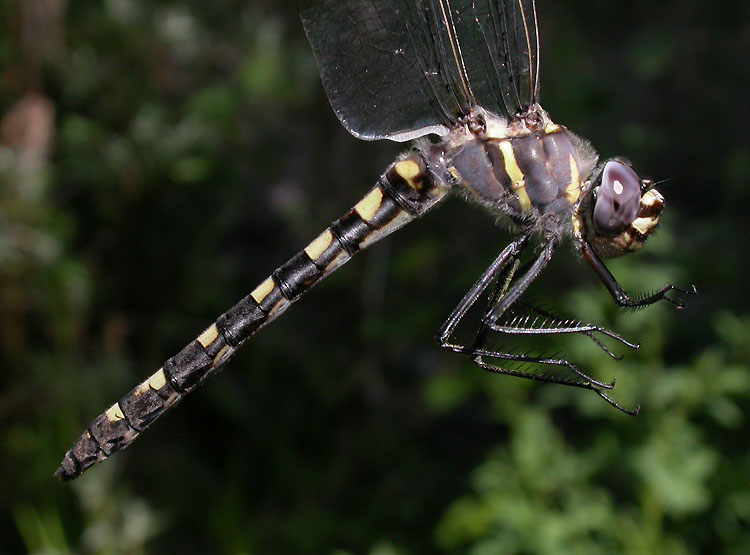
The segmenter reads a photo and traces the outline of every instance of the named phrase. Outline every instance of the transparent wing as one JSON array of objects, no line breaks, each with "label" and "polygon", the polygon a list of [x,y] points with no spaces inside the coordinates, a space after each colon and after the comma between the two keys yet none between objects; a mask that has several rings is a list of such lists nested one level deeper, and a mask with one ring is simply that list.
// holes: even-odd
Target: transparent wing
[{"label": "transparent wing", "polygon": [[508,117],[536,103],[538,92],[537,66],[538,48],[534,0],[300,0],[302,21],[316,57],[324,86],[332,106],[345,128],[359,138],[405,140],[431,133],[444,134],[456,120],[478,105],[494,113]]},{"label": "transparent wing", "polygon": [[466,66],[467,77],[472,89],[475,104],[497,114],[510,118],[519,112],[524,112],[538,104],[539,98],[539,39],[535,0],[466,0],[455,3],[454,9],[461,12],[461,17],[454,19]]}]

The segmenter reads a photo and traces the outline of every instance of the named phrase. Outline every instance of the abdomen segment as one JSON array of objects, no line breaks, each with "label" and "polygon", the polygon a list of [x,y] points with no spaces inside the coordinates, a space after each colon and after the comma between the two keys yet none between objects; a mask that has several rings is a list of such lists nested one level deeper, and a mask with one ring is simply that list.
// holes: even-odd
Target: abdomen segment
[{"label": "abdomen segment", "polygon": [[392,165],[362,200],[325,230],[306,247],[277,269],[248,295],[221,316],[178,354],[167,360],[159,370],[128,393],[93,421],[69,449],[55,475],[65,481],[79,476],[88,468],[131,444],[139,434],[223,365],[246,339],[280,315],[288,306],[319,281],[349,260],[354,254],[426,212],[445,196],[447,188],[428,171],[422,153],[414,152]]}]

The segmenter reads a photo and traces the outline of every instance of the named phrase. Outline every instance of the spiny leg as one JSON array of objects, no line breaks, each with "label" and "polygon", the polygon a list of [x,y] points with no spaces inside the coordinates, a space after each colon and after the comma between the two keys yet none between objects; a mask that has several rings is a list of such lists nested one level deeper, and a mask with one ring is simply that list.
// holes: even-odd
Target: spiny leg
[{"label": "spiny leg", "polygon": [[441,347],[461,353],[464,347],[460,345],[454,345],[448,342],[459,323],[476,302],[493,280],[505,270],[507,265],[525,249],[529,239],[529,235],[522,235],[516,239],[504,249],[468,291],[438,331],[437,340]]},{"label": "spiny leg", "polygon": [[693,284],[688,290],[670,284],[666,284],[654,293],[639,298],[630,296],[618,282],[586,241],[582,241],[580,246],[583,256],[608,290],[617,305],[634,309],[641,308],[653,304],[661,300],[667,301],[679,309],[685,308],[684,301],[679,297],[673,298],[666,295],[671,291],[676,291],[688,295],[697,295],[697,289]]},{"label": "spiny leg", "polygon": [[[480,321],[476,334],[470,346],[450,345],[451,350],[460,354],[465,354],[470,356],[474,364],[483,369],[491,372],[538,381],[588,388],[586,384],[580,381],[569,380],[553,376],[522,371],[489,364],[482,360],[482,356],[492,356],[520,362],[523,357],[530,364],[539,361],[538,357],[532,360],[532,357],[515,355],[511,352],[505,353],[490,351],[483,348],[487,334],[490,328],[484,321]],[[497,272],[497,279],[492,291],[488,296],[487,307],[484,313],[488,313],[501,297],[505,295],[515,274],[520,266],[520,259],[514,258],[511,265]]]},{"label": "spiny leg", "polygon": [[[541,381],[589,389],[595,392],[612,406],[628,414],[636,415],[640,409],[630,410],[623,407],[604,393],[601,389],[611,389],[615,383],[602,383],[585,374],[567,360],[492,351],[482,348],[488,330],[501,327],[496,324],[502,316],[521,296],[546,265],[551,257],[555,244],[551,241],[545,245],[542,252],[528,267],[518,281],[511,288],[510,284],[519,266],[517,257],[526,243],[526,238],[522,238],[505,249],[468,292],[441,328],[438,338],[440,346],[457,353],[469,355],[475,365],[487,371]],[[458,324],[495,277],[498,281],[489,297],[488,308],[481,322],[471,346],[457,345],[449,341]],[[541,374],[537,374],[509,369],[485,362],[482,357],[490,357],[514,362],[557,366],[566,368],[582,379],[574,380]],[[591,334],[595,331],[600,331],[617,339],[629,346],[636,347],[608,330],[595,326],[583,327],[579,326],[579,332]],[[577,332],[570,328],[569,334]]]},{"label": "spiny leg", "polygon": [[[544,248],[543,252],[534,262],[531,269],[525,273],[521,283],[517,283],[510,289],[510,283],[518,267],[518,257],[523,251],[527,245],[529,237],[526,233],[515,240],[503,250],[468,291],[439,330],[437,339],[440,346],[458,353],[467,354],[467,347],[449,342],[457,326],[494,279],[498,280],[493,292],[489,296],[489,304],[472,344],[475,346],[483,342],[487,327],[493,320],[489,319],[494,310],[508,297],[510,291],[516,300],[533,279],[529,279],[530,272],[535,272],[534,277],[540,272],[549,260],[554,249],[554,242],[550,241]],[[499,277],[506,273],[505,279],[501,281]],[[510,269],[506,268],[512,261],[513,265]],[[524,289],[518,293],[519,286]],[[511,302],[503,310],[512,304]]]},{"label": "spiny leg", "polygon": [[499,296],[493,306],[487,312],[481,321],[486,325],[492,326],[499,320],[505,311],[515,304],[531,284],[547,265],[553,253],[557,243],[553,240],[548,240],[543,246],[542,250],[521,277],[501,296]]},{"label": "spiny leg", "polygon": [[530,316],[518,316],[506,322],[502,325],[496,324],[490,327],[493,331],[509,335],[571,334],[578,333],[590,338],[600,348],[611,357],[616,360],[621,360],[622,356],[616,355],[593,334],[600,333],[634,350],[640,349],[640,344],[630,342],[615,332],[594,324],[585,324],[579,321],[569,320],[564,321],[557,315],[523,301],[517,302],[531,313],[536,313],[545,319],[537,326],[537,317],[529,324]]},{"label": "spiny leg", "polygon": [[640,404],[633,410],[624,407],[608,396],[596,382],[570,380],[542,374],[536,374],[503,368],[497,365],[485,362],[482,357],[490,357],[513,362],[557,366],[567,368],[579,376],[585,376],[573,364],[564,359],[548,358],[497,352],[481,349],[475,349],[466,352],[473,355],[472,362],[480,368],[490,372],[559,384],[586,389],[593,391],[611,405],[617,409],[629,415],[636,416],[640,413]]},{"label": "spiny leg", "polygon": [[[505,275],[499,274],[492,292],[488,296],[488,300],[485,312],[486,315],[498,301],[501,298],[506,294],[515,275],[517,273],[521,263],[519,258],[515,258],[510,266],[504,272]],[[479,348],[486,344],[487,331],[491,331],[489,326],[481,319],[474,338],[471,344],[473,348]]]},{"label": "spiny leg", "polygon": [[[478,346],[477,341],[483,341],[484,332],[481,327],[486,327],[493,331],[498,331],[497,325],[504,313],[517,303],[528,287],[547,265],[556,246],[554,241],[550,240],[544,245],[542,250],[518,279],[512,286],[500,291],[495,300],[491,298],[492,302],[483,319],[475,341],[474,346]],[[604,389],[613,389],[616,379],[608,383],[602,382],[583,372],[575,366],[565,361],[567,367],[587,382]]]}]

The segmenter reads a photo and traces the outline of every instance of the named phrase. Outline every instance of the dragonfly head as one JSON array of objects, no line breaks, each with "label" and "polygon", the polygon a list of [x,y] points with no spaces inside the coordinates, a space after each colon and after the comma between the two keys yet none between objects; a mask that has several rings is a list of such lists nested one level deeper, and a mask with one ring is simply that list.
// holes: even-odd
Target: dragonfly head
[{"label": "dragonfly head", "polygon": [[616,257],[639,250],[658,225],[660,216],[664,209],[664,198],[653,186],[651,181],[640,178],[626,161],[618,159],[610,159],[598,167],[591,182],[588,193],[583,197],[576,214],[577,226],[576,234],[584,238],[598,255],[608,258]]}]

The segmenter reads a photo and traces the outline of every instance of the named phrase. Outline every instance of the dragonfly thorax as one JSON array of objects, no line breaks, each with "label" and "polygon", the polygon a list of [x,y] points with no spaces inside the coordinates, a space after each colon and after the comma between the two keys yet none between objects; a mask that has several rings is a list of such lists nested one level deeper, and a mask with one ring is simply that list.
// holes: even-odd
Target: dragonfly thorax
[{"label": "dragonfly thorax", "polygon": [[503,131],[496,123],[483,134],[453,136],[446,144],[447,170],[452,180],[467,192],[468,196],[493,211],[507,217],[515,227],[530,228],[543,220],[555,219],[567,222],[578,202],[587,179],[598,158],[587,144],[563,127],[548,121],[542,127],[531,131],[527,126],[508,124]]}]

